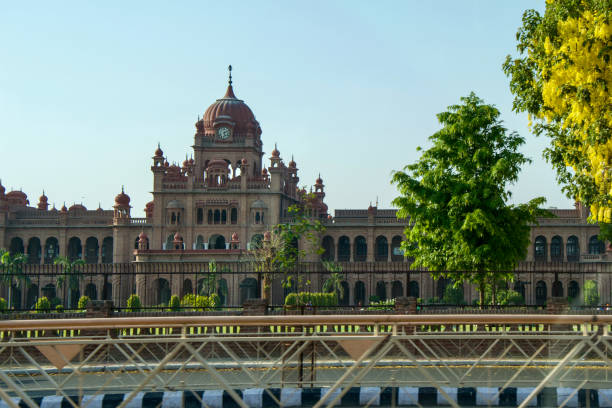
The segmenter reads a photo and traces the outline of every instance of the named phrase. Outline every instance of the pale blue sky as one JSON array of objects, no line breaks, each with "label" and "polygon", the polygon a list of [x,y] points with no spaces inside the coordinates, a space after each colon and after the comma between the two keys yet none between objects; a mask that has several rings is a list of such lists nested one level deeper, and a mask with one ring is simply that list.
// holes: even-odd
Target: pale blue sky
[{"label": "pale blue sky", "polygon": [[528,139],[524,150],[535,162],[524,170],[518,184],[513,187],[515,203],[544,194],[550,206],[569,207],[573,204],[561,192],[550,166],[540,156],[548,140],[529,135],[526,116],[511,113],[512,98],[501,65],[506,55],[515,51],[515,35],[525,8],[543,8],[544,1],[499,0],[495,1],[257,1],[173,2],[4,2],[0,4],[0,132],[2,143],[0,177],[6,188],[23,189],[35,205],[43,188],[58,207],[82,201],[88,208],[109,208],[123,183],[132,198],[133,214],[141,217],[152,188],[151,157],[159,140],[170,161],[182,161],[192,145],[195,121],[215,99],[224,95],[228,63],[233,65],[236,95],[250,105],[263,129],[264,150],[269,154],[275,142],[287,162],[294,153],[302,185],[312,185],[319,171],[325,181],[329,209],[365,207],[378,196],[381,207],[389,207],[397,192],[389,182],[391,172],[417,159],[416,145],[427,146],[427,137],[439,129],[435,115],[473,90],[487,102],[497,105],[507,126]]}]

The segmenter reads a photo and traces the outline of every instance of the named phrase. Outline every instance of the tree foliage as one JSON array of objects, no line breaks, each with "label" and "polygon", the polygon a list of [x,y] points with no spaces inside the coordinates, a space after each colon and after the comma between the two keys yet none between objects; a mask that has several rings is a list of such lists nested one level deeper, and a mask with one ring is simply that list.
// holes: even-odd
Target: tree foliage
[{"label": "tree foliage", "polygon": [[597,282],[592,280],[587,280],[584,284],[583,292],[584,298],[584,306],[595,306],[599,305],[600,299]]},{"label": "tree foliage", "polygon": [[63,256],[57,256],[54,260],[54,264],[62,266],[62,273],[56,277],[57,288],[62,288],[66,283],[68,290],[67,289],[68,301],[68,308],[73,308],[71,292],[78,290],[80,282],[83,278],[83,275],[80,267],[85,264],[84,260],[80,259],[71,260],[67,257]]},{"label": "tree foliage", "polygon": [[410,217],[411,225],[405,229],[406,240],[402,244],[405,255],[414,258],[413,267],[424,267],[430,270],[434,278],[449,278],[458,285],[465,281],[478,285],[482,305],[485,286],[498,279],[512,280],[512,272],[518,261],[525,258],[529,241],[530,224],[536,222],[536,216],[546,213],[537,209],[545,200],[539,197],[526,204],[512,205],[506,204],[512,195],[507,186],[517,180],[521,166],[530,160],[517,150],[525,140],[514,132],[508,133],[499,119],[500,112],[492,105],[487,105],[473,93],[461,99],[462,104],[450,106],[447,111],[436,115],[443,128],[429,138],[433,146],[424,152],[418,161],[393,174],[392,182],[396,184],[401,195],[393,200],[400,218]]},{"label": "tree foliage", "polygon": [[10,252],[3,248],[0,248],[0,282],[8,287],[8,309],[16,306],[12,304],[13,296],[12,290],[15,283],[19,289],[24,284],[29,286],[30,282],[29,278],[23,273],[23,266],[27,260],[27,256],[23,254],[19,253],[11,255]]},{"label": "tree foliage", "polygon": [[508,56],[502,68],[510,79],[510,88],[515,97],[513,107],[515,111],[526,112],[530,115],[530,124],[537,135],[544,134],[551,138],[550,147],[546,149],[544,155],[556,170],[558,179],[567,195],[591,205],[591,221],[610,223],[612,219],[612,107],[610,56],[612,49],[612,27],[610,20],[612,0],[548,0],[544,16],[534,10],[526,10],[523,16],[523,24],[516,36],[519,55],[516,59]]}]

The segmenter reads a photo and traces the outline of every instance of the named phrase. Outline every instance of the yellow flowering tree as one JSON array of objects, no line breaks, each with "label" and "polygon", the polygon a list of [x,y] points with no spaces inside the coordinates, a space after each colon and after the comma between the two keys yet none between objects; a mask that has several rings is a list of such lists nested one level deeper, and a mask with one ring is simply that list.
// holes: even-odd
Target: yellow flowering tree
[{"label": "yellow flowering tree", "polygon": [[609,63],[612,50],[612,28],[610,20],[612,0],[547,0],[544,16],[534,10],[527,10],[523,16],[523,24],[517,33],[517,49],[520,55],[516,58],[508,56],[503,66],[504,71],[510,79],[510,88],[515,97],[513,108],[516,112],[528,112],[532,129],[536,135],[545,134],[551,138],[551,144],[543,154],[553,166],[565,193],[571,198],[583,201],[591,207],[591,222],[612,223],[612,93],[612,68]]}]

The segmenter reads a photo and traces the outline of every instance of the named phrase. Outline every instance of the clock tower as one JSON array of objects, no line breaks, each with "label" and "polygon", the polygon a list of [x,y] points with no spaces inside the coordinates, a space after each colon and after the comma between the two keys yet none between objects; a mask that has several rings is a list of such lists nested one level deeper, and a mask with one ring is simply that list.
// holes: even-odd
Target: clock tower
[{"label": "clock tower", "polygon": [[242,174],[242,159],[246,159],[249,164],[249,176],[258,176],[262,170],[262,155],[261,128],[253,113],[246,103],[235,96],[232,84],[231,67],[230,64],[228,85],[225,95],[208,107],[203,116],[196,124],[196,133],[194,137],[194,144],[195,174],[196,178],[205,178],[205,172],[212,161],[224,160],[231,169],[232,175],[236,175],[239,169]]}]

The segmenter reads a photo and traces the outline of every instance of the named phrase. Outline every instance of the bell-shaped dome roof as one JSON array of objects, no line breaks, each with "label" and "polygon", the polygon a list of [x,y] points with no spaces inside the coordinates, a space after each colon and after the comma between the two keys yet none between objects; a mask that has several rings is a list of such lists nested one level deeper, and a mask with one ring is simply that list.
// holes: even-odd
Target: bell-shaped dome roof
[{"label": "bell-shaped dome roof", "polygon": [[115,206],[120,207],[129,207],[130,205],[130,197],[124,192],[124,188],[122,186],[122,191],[115,198]]},{"label": "bell-shaped dome roof", "polygon": [[202,119],[206,131],[214,131],[215,122],[232,122],[234,125],[234,132],[240,133],[252,131],[258,135],[261,133],[260,127],[253,113],[246,103],[235,96],[232,85],[230,83],[223,98],[217,100],[207,108]]}]

